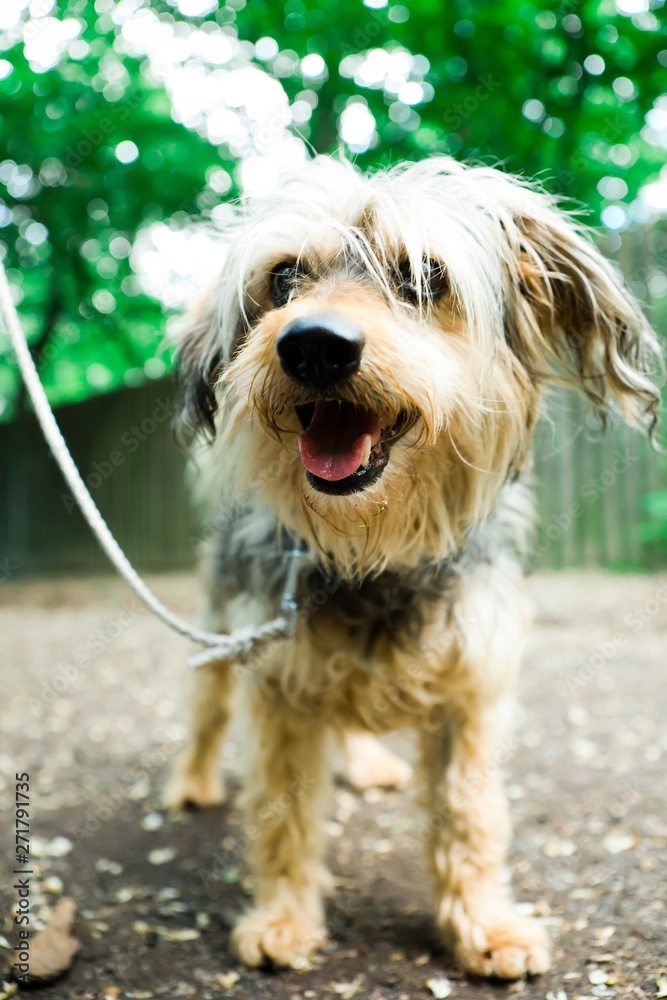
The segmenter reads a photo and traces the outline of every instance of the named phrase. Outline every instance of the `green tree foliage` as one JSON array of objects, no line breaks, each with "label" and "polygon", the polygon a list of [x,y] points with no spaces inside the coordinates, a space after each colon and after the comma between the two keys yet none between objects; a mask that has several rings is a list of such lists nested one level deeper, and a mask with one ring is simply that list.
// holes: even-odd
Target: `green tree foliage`
[{"label": "green tree foliage", "polygon": [[[203,0],[68,0],[5,0],[5,32],[0,41],[0,241],[43,380],[54,403],[70,400],[162,373],[165,364],[158,355],[165,321],[161,303],[143,291],[129,255],[138,232],[161,219],[182,228],[239,191],[238,160],[250,148],[231,138],[211,138],[201,114],[176,122],[164,81],[145,55],[130,46],[122,30],[131,18],[152,11],[177,39],[187,40],[195,30],[231,49],[224,57],[188,53],[183,57],[201,76],[202,97],[212,72],[252,65],[279,82],[291,108],[291,130],[318,153],[347,148],[366,167],[439,153],[504,162],[509,169],[541,176],[549,186],[600,211],[606,206],[626,207],[664,164],[664,130],[645,122],[667,81],[667,43],[662,4],[606,0],[525,3],[520,0],[388,0],[318,0],[228,0],[227,4]],[[0,358],[0,402],[6,419],[22,404],[16,371],[7,350]],[[33,50],[46,21],[61,38],[57,57],[41,63]],[[246,96],[242,92],[227,100],[228,109],[247,123]],[[354,133],[354,117],[367,125],[367,136]]]}]

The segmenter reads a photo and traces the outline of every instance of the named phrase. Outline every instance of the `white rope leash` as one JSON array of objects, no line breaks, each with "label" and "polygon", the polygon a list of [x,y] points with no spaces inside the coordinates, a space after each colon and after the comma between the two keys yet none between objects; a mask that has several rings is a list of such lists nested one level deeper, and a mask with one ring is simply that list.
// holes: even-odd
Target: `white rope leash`
[{"label": "white rope leash", "polygon": [[295,545],[288,552],[288,564],[279,617],[260,626],[239,628],[230,634],[209,632],[187,623],[169,610],[147,586],[126,557],[99,511],[72,458],[50,406],[33,360],[11,294],[4,265],[0,260],[0,311],[10,338],[23,378],[45,438],[83,515],[112,564],[146,606],[164,623],[181,635],[210,648],[190,658],[189,665],[194,669],[221,661],[244,662],[250,655],[273,641],[288,638],[294,632],[298,607],[296,598],[300,559],[307,554]]}]

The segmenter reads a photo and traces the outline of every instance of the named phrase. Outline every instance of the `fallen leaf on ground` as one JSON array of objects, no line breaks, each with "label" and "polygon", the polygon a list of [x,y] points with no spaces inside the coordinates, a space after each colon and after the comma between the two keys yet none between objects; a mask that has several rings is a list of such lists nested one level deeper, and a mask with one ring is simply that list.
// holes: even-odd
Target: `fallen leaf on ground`
[{"label": "fallen leaf on ground", "polygon": [[237,971],[233,970],[226,973],[218,973],[215,977],[216,982],[225,989],[230,989],[237,983],[240,978],[240,974]]},{"label": "fallen leaf on ground", "polygon": [[80,947],[80,943],[70,933],[76,909],[76,905],[71,898],[65,897],[54,908],[48,924],[45,929],[34,935],[30,947],[30,981],[49,981],[57,978],[69,969],[76,954]]}]

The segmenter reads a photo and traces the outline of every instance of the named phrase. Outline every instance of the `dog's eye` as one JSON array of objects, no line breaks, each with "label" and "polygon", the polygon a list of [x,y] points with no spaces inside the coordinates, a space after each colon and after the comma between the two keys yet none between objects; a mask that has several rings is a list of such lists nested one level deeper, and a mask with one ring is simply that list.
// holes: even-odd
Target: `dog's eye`
[{"label": "dog's eye", "polygon": [[418,289],[409,261],[403,261],[398,268],[398,283],[397,292],[400,298],[409,303],[415,305],[419,304],[419,300],[431,303],[436,301],[448,291],[448,281],[443,265],[434,259],[423,259],[422,264],[421,289]]},{"label": "dog's eye", "polygon": [[277,306],[281,306],[286,304],[295,288],[301,272],[294,261],[287,261],[279,264],[272,270],[270,278],[270,296],[273,303]]}]

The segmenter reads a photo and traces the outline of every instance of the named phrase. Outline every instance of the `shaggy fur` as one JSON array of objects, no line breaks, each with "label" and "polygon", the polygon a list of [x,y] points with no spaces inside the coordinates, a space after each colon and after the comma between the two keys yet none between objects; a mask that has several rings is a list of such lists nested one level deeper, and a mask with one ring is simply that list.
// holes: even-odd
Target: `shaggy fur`
[{"label": "shaggy fur", "polygon": [[[436,158],[365,176],[348,163],[318,157],[283,183],[277,194],[241,206],[219,281],[187,322],[179,356],[185,400],[180,427],[215,439],[198,449],[199,494],[226,512],[207,553],[213,625],[229,628],[263,621],[275,613],[284,567],[285,532],[303,540],[312,558],[302,584],[300,621],[295,636],[241,671],[230,665],[203,670],[196,676],[192,739],[166,793],[169,804],[217,802],[223,798],[217,759],[235,685],[250,713],[254,744],[245,795],[246,820],[253,831],[251,862],[256,883],[254,905],[234,930],[234,943],[243,962],[292,964],[325,940],[322,895],[328,886],[323,829],[329,803],[326,735],[336,733],[345,747],[350,777],[358,786],[405,782],[408,768],[367,735],[410,726],[420,734],[420,799],[427,812],[423,838],[434,880],[436,921],[455,958],[472,972],[511,978],[548,969],[549,945],[541,925],[516,913],[504,872],[510,820],[497,764],[528,616],[521,588],[521,554],[532,519],[530,496],[523,482],[531,436],[546,386],[557,383],[575,386],[602,416],[614,405],[631,424],[653,430],[660,399],[655,380],[661,366],[656,338],[615,272],[575,223],[546,193],[497,170]],[[298,414],[322,397],[280,369],[276,339],[293,320],[333,315],[356,326],[365,336],[360,367],[324,396],[381,416],[383,427],[395,429],[386,468],[367,488],[342,496],[320,491],[307,476],[297,443],[304,430]],[[271,300],[277,273],[287,265],[293,275],[283,301]]]}]

